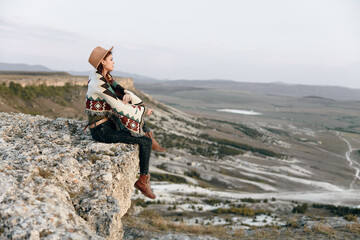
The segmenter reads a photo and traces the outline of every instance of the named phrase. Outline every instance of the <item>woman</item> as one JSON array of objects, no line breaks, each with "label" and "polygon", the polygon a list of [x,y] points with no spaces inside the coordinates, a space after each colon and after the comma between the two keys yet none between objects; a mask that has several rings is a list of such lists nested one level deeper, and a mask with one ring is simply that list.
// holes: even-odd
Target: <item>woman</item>
[{"label": "woman", "polygon": [[152,199],[156,198],[155,194],[152,192],[150,184],[149,164],[151,149],[163,152],[167,151],[164,148],[160,147],[153,137],[152,133],[146,127],[144,121],[144,117],[152,115],[153,110],[144,106],[140,98],[131,92],[123,88],[114,81],[110,73],[114,68],[114,64],[111,50],[114,48],[112,47],[108,50],[98,46],[90,53],[89,62],[95,69],[89,76],[86,106],[86,112],[89,120],[88,124],[93,139],[97,141],[109,143],[114,143],[118,142],[139,145],[140,175],[134,186],[146,196]]}]

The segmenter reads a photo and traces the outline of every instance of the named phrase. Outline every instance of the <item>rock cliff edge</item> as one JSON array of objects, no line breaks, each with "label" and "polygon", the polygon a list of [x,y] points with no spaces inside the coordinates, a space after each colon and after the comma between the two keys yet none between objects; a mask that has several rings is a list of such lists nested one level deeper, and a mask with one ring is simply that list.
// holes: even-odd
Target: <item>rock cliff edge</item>
[{"label": "rock cliff edge", "polygon": [[0,112],[0,238],[23,239],[121,239],[123,235],[121,218],[127,211],[131,204],[131,197],[138,170],[138,146],[126,144],[107,144],[94,142],[91,138],[89,131],[83,131],[84,122],[66,119],[58,119],[54,120],[41,116],[34,116],[22,114],[11,114]]}]

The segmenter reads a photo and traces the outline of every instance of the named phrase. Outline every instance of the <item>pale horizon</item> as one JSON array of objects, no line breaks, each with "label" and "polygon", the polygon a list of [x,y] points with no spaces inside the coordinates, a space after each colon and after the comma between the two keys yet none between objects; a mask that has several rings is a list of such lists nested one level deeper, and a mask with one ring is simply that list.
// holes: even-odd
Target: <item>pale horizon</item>
[{"label": "pale horizon", "polygon": [[[101,3],[94,1],[60,1],[33,0],[35,1],[16,0],[0,3],[0,62],[9,63],[22,63],[32,65],[42,65],[51,69],[61,71],[90,71],[92,67],[87,61],[89,55],[93,48],[99,45],[107,49],[114,45],[115,71],[121,71],[164,80],[203,80],[220,79],[244,82],[255,82],[268,83],[279,82],[293,84],[339,86],[360,89],[360,2],[354,0],[337,1],[331,0],[299,1],[261,0],[247,1],[219,0],[175,1],[155,0],[150,2],[141,0],[135,2],[115,1],[105,1]],[[99,5],[105,10],[99,13]],[[105,18],[104,11],[108,13]]]}]

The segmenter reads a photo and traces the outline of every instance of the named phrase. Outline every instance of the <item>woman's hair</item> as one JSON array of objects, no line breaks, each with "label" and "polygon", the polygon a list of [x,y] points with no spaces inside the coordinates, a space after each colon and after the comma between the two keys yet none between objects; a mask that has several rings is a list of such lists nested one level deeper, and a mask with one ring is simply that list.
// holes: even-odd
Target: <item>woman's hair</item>
[{"label": "woman's hair", "polygon": [[[97,69],[101,74],[103,71],[103,66],[101,62],[100,63]],[[111,73],[110,75],[110,71],[105,75],[107,76],[103,76],[108,80],[111,80],[112,78]],[[106,56],[102,59],[105,59],[111,54],[113,53],[110,51],[105,55]]]}]

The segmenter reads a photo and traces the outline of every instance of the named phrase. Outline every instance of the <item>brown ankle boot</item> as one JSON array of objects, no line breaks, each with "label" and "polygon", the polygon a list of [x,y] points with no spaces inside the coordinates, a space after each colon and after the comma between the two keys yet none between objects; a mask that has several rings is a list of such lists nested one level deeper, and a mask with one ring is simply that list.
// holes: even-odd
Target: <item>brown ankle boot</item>
[{"label": "brown ankle boot", "polygon": [[156,198],[156,195],[152,192],[150,184],[150,174],[146,175],[144,175],[140,174],[140,178],[135,182],[135,188],[142,192],[145,196],[149,198],[154,199]]},{"label": "brown ankle boot", "polygon": [[154,139],[153,134],[152,132],[146,132],[145,135],[150,138],[151,138],[152,142],[152,150],[160,152],[166,152],[166,149],[160,146],[156,140]]}]

